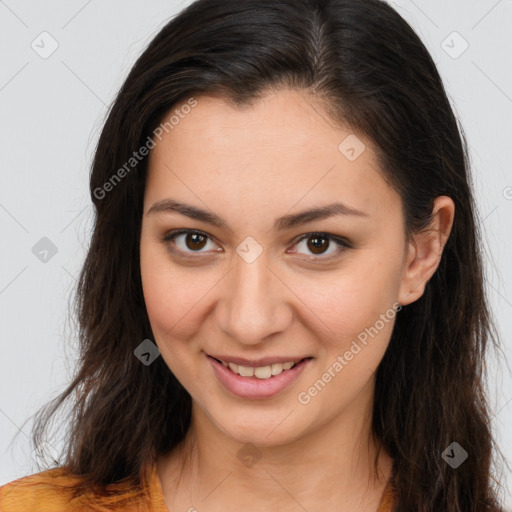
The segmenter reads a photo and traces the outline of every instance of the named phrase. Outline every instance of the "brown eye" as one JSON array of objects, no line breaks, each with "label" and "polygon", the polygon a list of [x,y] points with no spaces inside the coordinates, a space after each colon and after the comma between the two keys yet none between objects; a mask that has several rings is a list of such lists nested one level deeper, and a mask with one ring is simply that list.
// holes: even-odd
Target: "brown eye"
[{"label": "brown eye", "polygon": [[325,261],[341,256],[341,254],[352,247],[351,243],[347,240],[327,233],[308,233],[301,237],[298,242],[294,245],[294,249],[293,253],[300,253],[304,254],[315,263]]},{"label": "brown eye", "polygon": [[[205,248],[210,250],[213,249],[216,253],[223,250],[220,248],[215,249],[215,245],[211,238],[207,234],[193,230],[179,230],[166,234],[163,238],[164,243],[169,246],[169,249],[176,253],[182,253],[186,255],[197,253],[201,254],[209,251],[202,250]],[[212,247],[208,247],[209,244]]]},{"label": "brown eye", "polygon": [[308,240],[307,246],[310,251],[314,254],[322,254],[329,246],[329,242],[327,237],[315,235],[311,235],[307,240]]},{"label": "brown eye", "polygon": [[206,236],[196,233],[189,233],[185,235],[185,243],[187,247],[192,250],[196,250],[201,249],[206,245]]}]

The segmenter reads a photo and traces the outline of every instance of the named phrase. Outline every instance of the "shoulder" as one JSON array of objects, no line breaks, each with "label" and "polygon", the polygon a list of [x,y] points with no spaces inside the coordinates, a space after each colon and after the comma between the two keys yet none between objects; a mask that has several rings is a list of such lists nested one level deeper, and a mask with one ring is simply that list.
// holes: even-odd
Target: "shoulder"
[{"label": "shoulder", "polygon": [[0,487],[0,512],[103,512],[115,510],[123,510],[123,512],[130,510],[146,510],[146,498],[134,490],[123,485],[110,486],[110,491],[107,496],[98,496],[92,493],[76,495],[73,491],[73,486],[80,483],[81,477],[70,473],[64,468],[58,467],[37,473],[17,479]]},{"label": "shoulder", "polygon": [[70,486],[77,481],[77,477],[69,474],[61,467],[51,469],[20,478],[10,482],[0,487],[0,512],[14,512],[44,510],[50,512],[61,512],[73,510],[83,510],[79,507],[79,503],[73,502]]},{"label": "shoulder", "polygon": [[382,495],[380,503],[377,512],[388,512],[392,511],[394,506],[396,503],[396,491],[391,480],[388,480],[386,486]]}]

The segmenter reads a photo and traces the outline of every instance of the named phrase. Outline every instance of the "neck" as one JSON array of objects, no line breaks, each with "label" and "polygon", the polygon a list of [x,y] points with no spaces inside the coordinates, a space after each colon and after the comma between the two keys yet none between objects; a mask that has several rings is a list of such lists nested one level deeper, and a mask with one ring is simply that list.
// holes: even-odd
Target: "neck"
[{"label": "neck", "polygon": [[[371,433],[371,400],[362,400],[360,395],[348,413],[333,418],[318,429],[313,429],[285,444],[258,446],[238,442],[216,427],[202,409],[194,404],[191,425],[185,440],[158,465],[165,500],[171,510],[217,510],[236,507],[246,510],[260,510],[270,505],[281,510],[318,510],[322,504],[328,509],[376,511],[383,491],[391,472],[392,461],[382,448],[377,458],[378,445]],[[171,503],[181,505],[171,507]]]}]

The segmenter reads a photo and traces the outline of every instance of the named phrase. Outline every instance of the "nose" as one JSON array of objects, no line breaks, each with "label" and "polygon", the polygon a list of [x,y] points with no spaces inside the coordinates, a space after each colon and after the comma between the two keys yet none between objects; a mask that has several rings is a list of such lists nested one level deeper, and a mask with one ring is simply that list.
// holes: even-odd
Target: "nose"
[{"label": "nose", "polygon": [[291,300],[293,294],[280,277],[277,271],[270,267],[264,252],[254,261],[250,264],[236,254],[232,268],[224,280],[220,291],[221,295],[215,310],[217,325],[222,332],[242,344],[249,345],[255,345],[274,335],[285,331],[292,321],[293,315]]}]

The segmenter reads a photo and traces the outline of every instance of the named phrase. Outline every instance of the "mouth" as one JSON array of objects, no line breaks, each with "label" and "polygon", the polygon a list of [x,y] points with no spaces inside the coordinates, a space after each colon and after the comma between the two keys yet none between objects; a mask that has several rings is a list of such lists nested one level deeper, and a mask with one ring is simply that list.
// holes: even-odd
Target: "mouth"
[{"label": "mouth", "polygon": [[244,363],[246,364],[238,364],[232,361],[234,360],[227,361],[218,357],[208,356],[221,364],[235,374],[242,377],[255,377],[262,380],[273,378],[283,373],[292,369],[297,365],[304,361],[312,359],[312,357],[299,358],[294,360],[269,362],[268,364],[259,363],[259,365]]},{"label": "mouth", "polygon": [[[228,391],[239,398],[250,399],[268,399],[282,392],[294,383],[312,362],[313,357],[308,357],[287,361],[283,359],[273,362],[269,359],[256,361],[258,365],[266,364],[262,366],[246,366],[250,361],[237,358],[235,362],[226,360],[231,358],[227,356],[220,357],[206,356],[219,383]],[[248,361],[243,365],[238,363]]]}]

